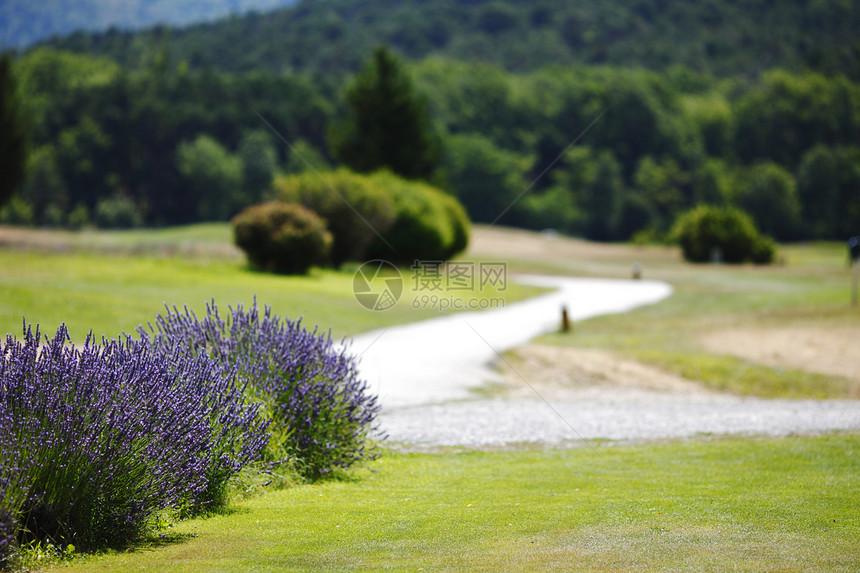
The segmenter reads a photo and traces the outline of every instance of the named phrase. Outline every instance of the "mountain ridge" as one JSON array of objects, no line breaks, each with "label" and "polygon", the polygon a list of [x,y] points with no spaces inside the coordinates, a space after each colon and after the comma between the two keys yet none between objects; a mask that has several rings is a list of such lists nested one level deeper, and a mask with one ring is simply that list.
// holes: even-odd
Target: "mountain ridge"
[{"label": "mountain ridge", "polygon": [[215,20],[234,14],[243,14],[253,11],[265,11],[294,4],[296,0],[127,0],[120,3],[115,0],[78,0],[73,8],[62,2],[54,0],[42,0],[35,2],[24,0],[0,0],[0,49],[13,48],[24,48],[51,37],[66,35],[80,30],[103,31],[112,27],[124,29],[140,29],[159,24],[175,26],[184,26],[199,22]]},{"label": "mountain ridge", "polygon": [[[517,73],[555,64],[609,65],[661,69],[678,64],[714,76],[749,75],[774,67],[860,77],[860,41],[854,32],[860,28],[860,0],[800,0],[788,3],[757,0],[581,0],[574,4],[557,0],[471,0],[465,3],[440,0],[303,0],[288,8],[169,31],[169,47],[174,58],[188,63],[192,68],[209,68],[229,72],[302,70],[331,75],[354,73],[377,45],[385,44],[412,61],[435,55],[455,60],[488,62]],[[141,61],[141,53],[164,39],[163,29],[133,33],[78,34],[51,42],[54,46],[75,51],[107,55],[127,66]]]}]

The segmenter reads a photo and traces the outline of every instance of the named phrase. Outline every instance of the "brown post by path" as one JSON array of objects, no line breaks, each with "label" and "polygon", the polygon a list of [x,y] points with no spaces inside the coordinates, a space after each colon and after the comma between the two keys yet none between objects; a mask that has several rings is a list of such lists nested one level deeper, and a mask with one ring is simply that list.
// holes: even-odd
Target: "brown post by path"
[{"label": "brown post by path", "polygon": [[571,322],[569,318],[568,311],[566,306],[562,306],[562,317],[561,332],[568,333],[571,329]]},{"label": "brown post by path", "polygon": [[852,271],[852,288],[851,307],[857,307],[858,301],[858,274],[860,274],[860,262],[856,258],[852,263],[853,270]]},{"label": "brown post by path", "polygon": [[851,304],[852,308],[857,306],[858,302],[858,276],[860,264],[860,236],[853,236],[848,240],[849,260],[852,266],[852,281]]}]

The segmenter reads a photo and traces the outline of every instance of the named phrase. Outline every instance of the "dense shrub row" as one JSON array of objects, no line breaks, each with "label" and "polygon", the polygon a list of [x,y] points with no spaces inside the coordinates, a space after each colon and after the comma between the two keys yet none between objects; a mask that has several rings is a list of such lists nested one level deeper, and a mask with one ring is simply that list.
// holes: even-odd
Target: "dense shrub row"
[{"label": "dense shrub row", "polygon": [[672,231],[672,236],[681,246],[684,258],[691,262],[706,262],[716,259],[729,263],[753,262],[759,264],[771,263],[777,250],[773,240],[759,232],[752,220],[746,213],[735,208],[701,205],[679,216]]},{"label": "dense shrub row", "polygon": [[410,263],[416,260],[447,260],[464,250],[468,245],[470,222],[462,205],[452,196],[424,183],[406,180],[383,170],[369,177],[371,184],[383,190],[394,206],[395,220],[371,245],[365,256],[397,262]]},{"label": "dense shrub row", "polygon": [[238,307],[224,320],[213,301],[202,321],[189,311],[168,310],[148,329],[140,328],[137,336],[96,342],[91,334],[81,347],[71,344],[64,324],[50,340],[26,325],[21,341],[8,334],[0,356],[0,570],[12,562],[16,545],[36,541],[87,548],[123,543],[141,536],[163,510],[197,513],[226,503],[229,479],[255,460],[278,465],[287,460],[307,478],[316,478],[372,455],[366,443],[379,407],[358,378],[354,360],[329,337],[273,315],[270,309]]},{"label": "dense shrub row", "polygon": [[[319,215],[324,221],[333,238],[329,262],[337,267],[345,262],[379,258],[395,262],[410,263],[416,260],[447,260],[466,248],[469,236],[470,222],[461,204],[453,197],[425,183],[407,180],[385,171],[369,175],[361,175],[340,168],[336,171],[320,174],[314,172],[278,177],[273,184],[274,196],[282,203],[301,205]],[[245,251],[252,266],[278,272],[304,272],[299,263],[307,258],[308,247],[298,240],[288,243],[277,238],[282,232],[274,220],[273,211],[286,208],[269,206],[266,217],[259,216],[265,211],[256,205],[240,213],[233,221],[236,243]],[[269,259],[276,251],[279,261]],[[277,250],[270,247],[275,242],[280,246]],[[289,224],[290,229],[297,229],[297,224]]]},{"label": "dense shrub row", "polygon": [[277,199],[285,202],[300,204],[312,210],[324,219],[334,239],[331,256],[332,262],[336,267],[349,260],[360,260],[377,235],[388,229],[397,218],[391,198],[380,188],[372,184],[368,178],[345,169],[321,174],[309,172],[276,178],[273,184],[274,194]]}]

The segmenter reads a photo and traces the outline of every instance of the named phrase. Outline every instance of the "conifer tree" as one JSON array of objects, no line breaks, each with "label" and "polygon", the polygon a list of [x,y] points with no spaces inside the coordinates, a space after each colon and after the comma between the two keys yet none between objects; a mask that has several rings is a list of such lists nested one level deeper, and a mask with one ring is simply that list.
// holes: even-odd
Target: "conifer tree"
[{"label": "conifer tree", "polygon": [[26,172],[27,150],[27,133],[13,69],[12,56],[7,52],[0,55],[0,207],[9,202],[24,180]]},{"label": "conifer tree", "polygon": [[414,92],[412,81],[401,62],[385,47],[378,47],[368,65],[353,78],[345,93],[346,114],[330,131],[330,143],[337,158],[355,171],[368,172],[386,168],[397,174],[409,179],[426,179],[434,172],[441,158],[439,137],[433,130],[426,101]]}]

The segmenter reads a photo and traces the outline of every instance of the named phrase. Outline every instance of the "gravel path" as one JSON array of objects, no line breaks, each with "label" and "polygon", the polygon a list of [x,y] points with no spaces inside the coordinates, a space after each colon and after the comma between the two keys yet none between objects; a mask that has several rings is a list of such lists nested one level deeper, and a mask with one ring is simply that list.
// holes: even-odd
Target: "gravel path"
[{"label": "gravel path", "polygon": [[580,442],[587,444],[594,439],[638,440],[691,437],[702,434],[733,434],[778,435],[860,429],[860,401],[805,401],[719,398],[697,399],[669,394],[635,395],[622,396],[607,395],[575,402],[545,402],[541,400],[516,400],[494,399],[384,410],[381,420],[389,441],[420,447],[454,446],[493,447],[524,443],[557,443]]},{"label": "gravel path", "polygon": [[355,337],[351,350],[360,357],[360,373],[370,384],[370,390],[378,395],[384,407],[408,406],[472,398],[472,391],[496,376],[489,366],[501,353],[524,344],[537,336],[560,328],[561,307],[566,307],[573,321],[577,321],[602,314],[624,312],[642,305],[655,303],[669,296],[672,291],[670,286],[662,282],[594,279],[575,279],[529,275],[516,277],[517,282],[558,289],[551,293],[494,310],[458,313],[416,323],[375,331]]},{"label": "gravel path", "polygon": [[558,288],[556,292],[493,311],[457,314],[423,322],[380,330],[356,337],[352,349],[360,358],[360,370],[382,402],[381,427],[390,441],[416,448],[447,446],[492,447],[526,443],[587,443],[596,439],[629,440],[691,437],[700,434],[736,434],[779,435],[860,429],[860,401],[771,400],[735,397],[705,392],[677,392],[629,387],[589,387],[544,399],[541,388],[521,379],[528,392],[519,392],[517,398],[478,398],[474,390],[501,377],[491,366],[500,353],[522,345],[538,335],[558,328],[561,306],[566,306],[575,321],[606,313],[623,312],[641,305],[654,303],[670,295],[672,289],[664,283],[645,281],[623,281],[530,276],[517,279],[521,282]]}]

